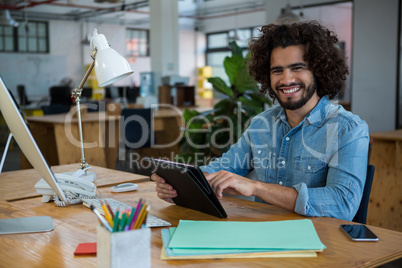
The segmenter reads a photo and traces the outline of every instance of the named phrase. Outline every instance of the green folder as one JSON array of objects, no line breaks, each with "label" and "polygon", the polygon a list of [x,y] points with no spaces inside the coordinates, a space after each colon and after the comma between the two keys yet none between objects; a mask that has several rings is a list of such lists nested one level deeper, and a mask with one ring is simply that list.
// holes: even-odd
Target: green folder
[{"label": "green folder", "polygon": [[318,236],[311,220],[306,219],[302,220],[277,221],[265,222],[249,222],[195,221],[181,221],[175,231],[168,246],[171,250],[185,249],[186,253],[195,252],[200,249],[219,249],[220,253],[227,249],[229,253],[238,250],[245,249],[259,251],[296,251],[311,250],[322,251],[326,247],[320,240]]},{"label": "green folder", "polygon": [[204,255],[208,255],[231,254],[244,254],[248,253],[267,252],[284,252],[281,250],[267,250],[259,249],[261,250],[251,249],[225,249],[203,248],[199,249],[187,248],[170,248],[168,247],[171,237],[173,237],[176,227],[172,227],[168,229],[162,229],[161,231],[163,243],[165,250],[165,254],[168,256],[189,256],[198,255],[196,256]]}]

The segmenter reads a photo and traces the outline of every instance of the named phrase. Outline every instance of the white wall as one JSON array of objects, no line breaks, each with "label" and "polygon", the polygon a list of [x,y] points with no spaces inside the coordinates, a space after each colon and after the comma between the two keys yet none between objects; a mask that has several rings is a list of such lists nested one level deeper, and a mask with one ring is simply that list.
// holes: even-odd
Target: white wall
[{"label": "white wall", "polygon": [[178,75],[181,76],[190,77],[189,85],[195,85],[196,83],[197,58],[197,44],[199,37],[198,33],[194,31],[194,25],[195,23],[193,19],[186,19],[182,18],[184,19],[179,19],[179,40],[178,44],[179,48],[179,70]]},{"label": "white wall", "polygon": [[386,1],[378,0],[354,0],[354,25],[353,29],[354,37],[353,41],[352,98],[352,111],[357,114],[368,123],[370,132],[386,131],[395,129],[396,115],[397,66],[398,62],[397,53],[398,49],[398,0],[390,0]]}]

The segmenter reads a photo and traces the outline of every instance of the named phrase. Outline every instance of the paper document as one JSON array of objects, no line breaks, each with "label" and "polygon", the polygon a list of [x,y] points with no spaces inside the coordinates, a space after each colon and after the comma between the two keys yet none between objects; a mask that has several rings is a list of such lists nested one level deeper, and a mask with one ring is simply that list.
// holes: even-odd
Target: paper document
[{"label": "paper document", "polygon": [[278,221],[264,222],[231,222],[209,221],[180,221],[169,244],[169,248],[194,249],[208,248],[211,249],[243,249],[284,250],[323,250],[325,247],[321,242],[311,221],[307,219],[301,220]]},{"label": "paper document", "polygon": [[165,260],[178,259],[211,259],[234,258],[268,258],[287,257],[285,258],[294,257],[317,257],[316,251],[312,250],[306,251],[307,250],[299,251],[264,251],[242,250],[206,249],[171,249],[166,246],[170,241],[170,237],[173,236],[175,229],[174,227],[167,229],[161,229],[163,244],[161,252],[161,259]]}]

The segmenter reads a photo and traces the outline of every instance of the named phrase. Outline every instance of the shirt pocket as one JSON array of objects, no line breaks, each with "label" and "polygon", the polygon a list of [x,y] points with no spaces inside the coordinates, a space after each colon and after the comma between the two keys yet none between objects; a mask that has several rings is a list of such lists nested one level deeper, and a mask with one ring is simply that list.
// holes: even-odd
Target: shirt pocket
[{"label": "shirt pocket", "polygon": [[324,169],[327,165],[327,163],[317,158],[312,157],[308,157],[296,156],[294,160],[294,166],[299,170],[305,173],[315,173],[319,172],[324,171]]},{"label": "shirt pocket", "polygon": [[253,151],[252,165],[256,173],[257,177],[258,180],[264,182],[269,182],[269,175],[275,174],[276,172],[276,163],[275,154],[269,150],[265,148],[254,148]]}]

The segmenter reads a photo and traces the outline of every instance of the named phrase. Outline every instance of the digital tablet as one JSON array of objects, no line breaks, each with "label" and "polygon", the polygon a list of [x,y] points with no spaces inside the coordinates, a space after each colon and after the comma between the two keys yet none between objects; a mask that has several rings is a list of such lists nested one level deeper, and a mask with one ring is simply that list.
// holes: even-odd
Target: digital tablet
[{"label": "digital tablet", "polygon": [[173,200],[176,205],[192,209],[215,216],[221,218],[226,218],[227,214],[216,196],[201,170],[196,166],[189,165],[158,159],[148,158],[144,158],[144,167],[149,174],[155,173],[166,180],[168,184],[172,185],[178,194]]}]

